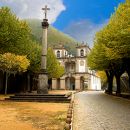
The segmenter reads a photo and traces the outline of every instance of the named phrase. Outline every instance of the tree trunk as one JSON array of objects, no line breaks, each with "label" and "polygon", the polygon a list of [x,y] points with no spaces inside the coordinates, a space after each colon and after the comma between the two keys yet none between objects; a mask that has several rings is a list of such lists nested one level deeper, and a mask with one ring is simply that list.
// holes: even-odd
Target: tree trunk
[{"label": "tree trunk", "polygon": [[8,76],[9,76],[7,72],[6,71],[5,82],[5,96],[7,94],[7,90],[8,80]]},{"label": "tree trunk", "polygon": [[110,71],[106,71],[106,73],[108,81],[108,93],[111,94],[112,94],[113,82],[113,78],[114,76],[112,72]]},{"label": "tree trunk", "polygon": [[130,89],[130,58],[126,59],[124,59],[125,69],[128,75],[129,79],[129,86],[128,86]]},{"label": "tree trunk", "polygon": [[113,77],[109,77],[108,82],[108,90],[109,94],[112,94],[113,82]]},{"label": "tree trunk", "polygon": [[31,74],[27,73],[27,91],[30,92],[31,91],[30,86],[30,75]]},{"label": "tree trunk", "polygon": [[121,92],[120,83],[120,75],[116,75],[115,78],[116,76],[116,80],[117,88],[116,95],[119,95],[119,97]]}]

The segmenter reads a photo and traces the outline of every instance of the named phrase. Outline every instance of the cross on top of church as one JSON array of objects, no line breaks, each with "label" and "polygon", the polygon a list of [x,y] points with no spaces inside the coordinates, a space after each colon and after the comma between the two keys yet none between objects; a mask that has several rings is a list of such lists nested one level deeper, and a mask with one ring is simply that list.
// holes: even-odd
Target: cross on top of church
[{"label": "cross on top of church", "polygon": [[47,18],[47,11],[51,9],[46,7],[48,6],[46,4],[44,8],[41,9],[44,10],[45,18],[46,20]]}]

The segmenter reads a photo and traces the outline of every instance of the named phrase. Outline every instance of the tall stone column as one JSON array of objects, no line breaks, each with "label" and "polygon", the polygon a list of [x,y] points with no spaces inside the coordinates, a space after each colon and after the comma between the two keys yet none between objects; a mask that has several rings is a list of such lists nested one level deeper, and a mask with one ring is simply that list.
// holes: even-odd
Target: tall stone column
[{"label": "tall stone column", "polygon": [[37,93],[40,94],[47,94],[48,92],[48,77],[46,68],[47,60],[47,30],[49,26],[48,21],[48,19],[43,19],[42,26],[43,30],[42,43],[42,48],[41,63],[41,70],[38,76],[38,88]]}]

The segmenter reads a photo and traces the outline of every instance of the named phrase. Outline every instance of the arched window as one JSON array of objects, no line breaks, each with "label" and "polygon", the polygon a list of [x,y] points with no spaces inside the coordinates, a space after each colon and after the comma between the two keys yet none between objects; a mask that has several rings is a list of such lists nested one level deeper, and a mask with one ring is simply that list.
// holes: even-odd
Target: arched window
[{"label": "arched window", "polygon": [[84,50],[82,48],[80,51],[80,56],[84,56]]},{"label": "arched window", "polygon": [[60,51],[57,51],[57,58],[60,58]]}]

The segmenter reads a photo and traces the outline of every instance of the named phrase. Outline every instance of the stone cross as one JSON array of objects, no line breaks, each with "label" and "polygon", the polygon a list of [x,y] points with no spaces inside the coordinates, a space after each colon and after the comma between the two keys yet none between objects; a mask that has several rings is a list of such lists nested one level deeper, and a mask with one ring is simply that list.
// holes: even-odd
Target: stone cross
[{"label": "stone cross", "polygon": [[37,93],[40,94],[47,94],[48,92],[48,77],[46,65],[47,63],[47,32],[49,25],[47,17],[47,11],[51,9],[47,8],[47,4],[44,9],[43,7],[42,10],[44,10],[45,16],[44,20],[43,18],[42,27],[43,32],[42,39],[42,48],[41,63],[41,70],[38,76],[38,86]]},{"label": "stone cross", "polygon": [[46,20],[47,18],[47,11],[51,9],[46,7],[48,6],[46,4],[44,8],[41,9],[44,10],[45,18]]}]

